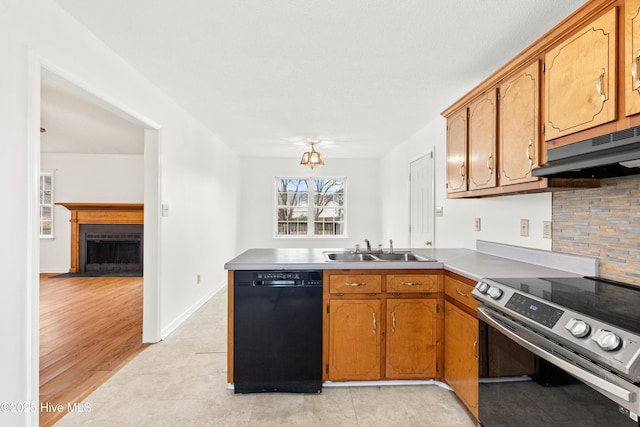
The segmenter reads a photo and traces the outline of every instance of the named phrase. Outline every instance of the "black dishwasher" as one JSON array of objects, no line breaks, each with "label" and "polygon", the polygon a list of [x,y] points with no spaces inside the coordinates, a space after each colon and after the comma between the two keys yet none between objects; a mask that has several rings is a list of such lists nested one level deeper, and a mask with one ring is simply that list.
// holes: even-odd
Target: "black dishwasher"
[{"label": "black dishwasher", "polygon": [[234,322],[233,351],[234,393],[277,392],[320,393],[322,385],[322,271],[318,270],[284,271],[234,271]]}]

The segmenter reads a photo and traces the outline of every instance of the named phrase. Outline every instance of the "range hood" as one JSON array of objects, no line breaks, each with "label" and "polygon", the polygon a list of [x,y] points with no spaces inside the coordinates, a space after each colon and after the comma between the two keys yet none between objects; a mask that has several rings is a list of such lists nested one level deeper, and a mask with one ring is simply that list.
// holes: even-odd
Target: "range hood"
[{"label": "range hood", "polygon": [[606,178],[630,175],[640,174],[640,127],[635,127],[560,147],[549,149],[547,153],[548,162],[532,170],[532,176],[551,178]]}]

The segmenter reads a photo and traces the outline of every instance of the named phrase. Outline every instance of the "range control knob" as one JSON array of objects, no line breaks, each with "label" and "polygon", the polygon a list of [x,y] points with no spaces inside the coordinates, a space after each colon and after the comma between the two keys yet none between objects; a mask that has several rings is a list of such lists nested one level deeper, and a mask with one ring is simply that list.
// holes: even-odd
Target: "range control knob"
[{"label": "range control knob", "polygon": [[490,287],[488,291],[487,292],[490,297],[496,300],[498,300],[503,294],[502,290],[496,287]]},{"label": "range control knob", "polygon": [[603,350],[608,351],[614,351],[619,349],[622,345],[622,340],[615,333],[603,329],[599,329],[593,334],[592,338]]},{"label": "range control knob", "polygon": [[478,282],[475,288],[481,293],[484,294],[486,294],[490,287],[487,283],[483,282]]},{"label": "range control knob", "polygon": [[591,333],[591,328],[589,324],[582,320],[573,318],[566,324],[565,328],[569,330],[572,335],[577,338],[582,338],[587,336]]}]

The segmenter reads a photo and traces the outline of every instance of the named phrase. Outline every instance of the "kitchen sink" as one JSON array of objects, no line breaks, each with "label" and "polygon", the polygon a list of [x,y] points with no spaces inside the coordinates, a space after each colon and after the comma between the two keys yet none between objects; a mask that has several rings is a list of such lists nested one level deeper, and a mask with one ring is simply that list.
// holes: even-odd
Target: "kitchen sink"
[{"label": "kitchen sink", "polygon": [[424,262],[434,262],[437,260],[430,258],[421,256],[411,252],[395,252],[393,253],[384,253],[374,254],[374,258],[375,257],[382,261],[387,261]]},{"label": "kitchen sink", "polygon": [[355,262],[368,261],[378,261],[375,257],[370,254],[361,253],[345,252],[325,252],[325,256],[327,257],[329,261]]},{"label": "kitchen sink", "polygon": [[436,260],[431,258],[418,255],[412,252],[375,253],[346,251],[340,251],[338,252],[324,252],[325,256],[328,261],[355,262],[383,262],[387,261],[406,262],[436,262]]}]

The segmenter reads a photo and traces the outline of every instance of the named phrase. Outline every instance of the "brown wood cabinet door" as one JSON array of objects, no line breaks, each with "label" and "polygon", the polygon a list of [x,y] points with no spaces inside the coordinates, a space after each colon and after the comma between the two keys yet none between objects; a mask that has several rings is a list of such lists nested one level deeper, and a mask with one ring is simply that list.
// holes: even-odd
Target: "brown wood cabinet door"
[{"label": "brown wood cabinet door", "polygon": [[329,354],[329,372],[328,376],[330,380],[366,380],[379,379],[381,372],[381,338],[383,323],[381,316],[381,301],[377,299],[368,299],[366,300],[330,300],[330,309]]},{"label": "brown wood cabinet door", "polygon": [[431,378],[436,377],[437,317],[436,300],[428,299],[389,299],[387,303],[386,373],[386,379]]},{"label": "brown wood cabinet door", "polygon": [[497,114],[497,99],[496,90],[490,90],[480,98],[469,105],[468,128],[469,133],[468,138],[469,152],[468,156],[469,170],[469,190],[495,187],[497,182],[496,178]]},{"label": "brown wood cabinet door", "polygon": [[477,419],[478,416],[478,362],[477,358],[478,320],[447,301],[445,305],[445,339],[444,352],[445,356],[444,367],[444,378]]},{"label": "brown wood cabinet door", "polygon": [[624,52],[625,58],[624,62],[625,88],[625,110],[627,117],[639,113],[640,113],[640,0],[626,0],[624,5],[625,11],[625,48]]},{"label": "brown wood cabinet door", "polygon": [[549,140],[616,120],[616,50],[617,8],[613,8],[609,12],[584,27],[545,55],[545,139]]},{"label": "brown wood cabinet door", "polygon": [[447,193],[453,193],[467,190],[467,110],[466,108],[447,119],[447,154],[446,158],[447,164]]},{"label": "brown wood cabinet door", "polygon": [[532,168],[539,165],[539,131],[540,125],[539,112],[540,72],[539,62],[535,61],[524,70],[505,82],[500,88],[499,137],[500,169],[499,182],[501,186],[539,180],[531,175]]}]

